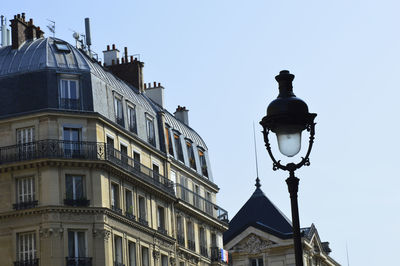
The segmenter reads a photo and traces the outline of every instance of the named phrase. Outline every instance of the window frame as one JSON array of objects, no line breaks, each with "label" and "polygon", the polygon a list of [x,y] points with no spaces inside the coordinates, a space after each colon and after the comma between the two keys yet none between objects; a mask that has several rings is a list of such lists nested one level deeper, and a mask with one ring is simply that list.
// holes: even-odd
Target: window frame
[{"label": "window frame", "polygon": [[[73,258],[87,257],[88,253],[87,233],[86,230],[74,229],[68,229],[68,238],[67,242],[68,252],[68,258]],[[79,240],[79,234],[82,233],[83,233],[84,247],[84,253],[82,257],[80,253],[79,255],[79,245],[80,247]],[[70,233],[73,233],[74,249],[73,254],[74,252],[74,256],[72,257],[70,255]]]},{"label": "window frame", "polygon": [[193,142],[191,140],[187,139],[186,138],[185,144],[186,142],[186,147],[188,158],[190,168],[197,170],[195,155],[193,146]]},{"label": "window frame", "polygon": [[[27,261],[25,260],[31,261],[36,259],[37,255],[37,254],[36,231],[29,231],[25,232],[20,232],[16,233],[16,257],[17,261]],[[23,237],[31,237],[30,239],[26,239]],[[25,244],[28,243],[28,245]],[[22,245],[21,243],[22,240]]]},{"label": "window frame", "polygon": [[174,137],[174,144],[177,155],[177,159],[183,163],[184,163],[184,157],[182,145],[181,138],[181,134],[179,132],[175,132],[173,133]]},{"label": "window frame", "polygon": [[[28,176],[18,177],[15,179],[16,191],[16,202],[17,204],[24,203],[33,202],[35,201],[36,191],[35,177],[34,175],[30,175]],[[26,186],[25,187],[24,181],[28,181],[28,185]],[[20,188],[24,191],[21,196],[20,193]],[[26,192],[25,194],[25,189],[30,190]],[[21,181],[22,182],[21,187],[20,185]],[[22,199],[21,198],[22,195]]]},{"label": "window frame", "polygon": [[205,150],[200,147],[198,147],[198,157],[199,155],[200,168],[202,175],[208,178],[209,176],[208,171],[208,167],[206,159]]},{"label": "window frame", "polygon": [[[81,102],[82,104],[81,97],[81,92],[80,88],[81,86],[80,82],[80,78],[79,76],[67,75],[60,75],[59,80],[59,87],[58,91],[59,95],[59,108],[61,109],[74,110],[80,110],[82,109]],[[71,84],[74,83],[76,88],[72,88]],[[63,86],[66,84],[66,87]]]},{"label": "window frame", "polygon": [[[85,175],[67,174],[66,173],[65,177],[65,189],[66,199],[76,200],[87,199],[86,192]],[[82,192],[81,198],[78,198],[76,194],[76,186],[75,179],[78,179],[76,178],[81,178],[81,182],[82,186],[81,190]],[[69,178],[72,178],[72,197],[69,197],[68,194],[68,188],[67,183]]]},{"label": "window frame", "polygon": [[[113,101],[114,101],[114,111],[115,119],[116,123],[123,127],[124,127],[125,123],[124,122],[124,114],[123,101],[123,97],[120,95],[115,93]],[[119,109],[120,106],[120,111]],[[122,116],[119,116],[120,115]]]},{"label": "window frame", "polygon": [[[133,133],[137,134],[137,122],[136,107],[135,105],[128,103],[127,106],[127,111],[128,123],[129,131]],[[132,110],[133,112],[133,116],[132,115]],[[132,120],[132,116],[133,118],[133,122]]]},{"label": "window frame", "polygon": [[155,131],[154,118],[148,114],[146,112],[146,128],[147,142],[154,146],[155,148],[156,144],[156,136]]}]

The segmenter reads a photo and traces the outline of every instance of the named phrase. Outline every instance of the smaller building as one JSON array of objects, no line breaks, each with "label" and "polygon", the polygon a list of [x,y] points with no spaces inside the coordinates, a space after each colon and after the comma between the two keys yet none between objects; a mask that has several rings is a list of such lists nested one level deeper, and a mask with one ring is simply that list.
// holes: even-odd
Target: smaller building
[{"label": "smaller building", "polygon": [[[229,230],[224,233],[224,249],[228,250],[230,257],[230,264],[233,266],[278,266],[295,265],[295,257],[293,245],[293,237],[291,221],[267,198],[261,189],[260,179],[256,178],[256,189],[250,198],[229,223]],[[303,248],[303,261],[305,266],[322,266],[341,265],[334,260],[329,255],[331,251],[329,247],[329,242],[321,242],[318,232],[313,223],[310,227],[301,229]]]}]

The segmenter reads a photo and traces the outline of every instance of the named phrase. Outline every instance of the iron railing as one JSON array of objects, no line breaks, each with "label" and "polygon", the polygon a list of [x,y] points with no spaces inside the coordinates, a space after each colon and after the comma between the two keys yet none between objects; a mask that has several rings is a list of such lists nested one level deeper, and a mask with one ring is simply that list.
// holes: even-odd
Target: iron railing
[{"label": "iron railing", "polygon": [[219,247],[211,247],[211,261],[221,261],[222,257],[221,259],[221,252]]},{"label": "iron railing", "polygon": [[76,110],[82,110],[81,102],[80,99],[60,98],[60,107],[61,109]]},{"label": "iron railing", "polygon": [[185,246],[185,238],[183,234],[181,233],[182,234],[178,234],[177,237],[177,241],[179,245]]},{"label": "iron railing", "polygon": [[140,221],[138,222],[144,225],[148,226],[148,221],[146,219],[139,217],[138,221]]},{"label": "iron railing", "polygon": [[68,199],[64,199],[64,204],[70,206],[83,207],[85,207],[89,206],[90,202],[91,201],[85,198],[77,199],[66,198]]},{"label": "iron railing", "polygon": [[208,250],[206,246],[207,245],[200,245],[200,254],[205,257],[208,257]]},{"label": "iron railing", "polygon": [[22,260],[16,261],[14,262],[14,266],[39,266],[39,259],[37,258],[35,259]]},{"label": "iron railing", "polygon": [[180,184],[176,184],[176,187],[177,197],[190,204],[202,211],[213,217],[225,222],[228,222],[228,212],[210,201],[206,199],[194,192],[186,188]]},{"label": "iron railing", "polygon": [[135,215],[131,212],[125,212],[125,215],[128,219],[133,220],[135,221],[136,219]]},{"label": "iron railing", "polygon": [[36,207],[38,204],[38,200],[35,200],[31,201],[21,202],[13,204],[13,209],[16,210],[28,209]]},{"label": "iron railing", "polygon": [[92,258],[90,257],[66,257],[66,265],[69,266],[92,266]]},{"label": "iron railing", "polygon": [[167,230],[166,229],[162,227],[158,227],[158,232],[163,233],[161,234],[167,235]]},{"label": "iron railing", "polygon": [[188,239],[188,248],[194,251],[195,251],[195,241],[191,240]]},{"label": "iron railing", "polygon": [[112,205],[111,204],[111,209],[115,212],[121,215],[122,215],[122,209],[116,206]]},{"label": "iron railing", "polygon": [[153,170],[141,164],[125,154],[111,147],[108,147],[106,143],[77,141],[51,140],[39,140],[39,141],[23,144],[8,146],[0,148],[0,164],[12,163],[29,160],[42,159],[46,158],[53,159],[69,159],[92,160],[102,160],[107,161],[120,168],[132,173],[137,177],[147,183],[151,184],[168,193],[174,196],[173,182],[158,173],[154,173]]}]

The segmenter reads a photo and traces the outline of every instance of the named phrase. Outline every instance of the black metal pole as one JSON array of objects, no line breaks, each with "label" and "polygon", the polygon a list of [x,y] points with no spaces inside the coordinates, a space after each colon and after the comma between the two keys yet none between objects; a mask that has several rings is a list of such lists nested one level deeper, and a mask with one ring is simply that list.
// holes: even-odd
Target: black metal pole
[{"label": "black metal pole", "polygon": [[294,242],[295,258],[296,266],[303,266],[303,258],[301,238],[300,231],[300,226],[297,195],[298,189],[299,179],[294,175],[294,171],[290,171],[290,176],[286,180],[287,186],[288,184],[288,189],[290,194],[291,202],[292,221],[293,227],[293,238]]}]

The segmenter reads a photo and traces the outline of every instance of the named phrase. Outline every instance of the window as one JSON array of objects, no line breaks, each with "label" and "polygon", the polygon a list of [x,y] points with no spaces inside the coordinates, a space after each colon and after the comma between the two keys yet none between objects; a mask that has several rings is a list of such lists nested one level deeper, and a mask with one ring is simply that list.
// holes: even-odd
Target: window
[{"label": "window", "polygon": [[65,156],[70,157],[79,157],[80,155],[80,129],[76,128],[67,128],[65,127],[63,131],[64,137],[64,150]]},{"label": "window", "polygon": [[68,53],[70,52],[70,50],[67,44],[68,43],[62,42],[54,42],[54,44],[58,51]]},{"label": "window", "polygon": [[185,176],[181,175],[180,178],[180,193],[181,199],[186,201],[187,199],[188,201],[188,197],[187,193],[188,195],[187,186],[187,180]]},{"label": "window", "polygon": [[114,245],[115,261],[114,265],[117,266],[122,266],[123,261],[122,246],[122,238],[118,236],[114,236]]},{"label": "window", "polygon": [[115,97],[114,99],[114,103],[115,113],[116,121],[120,126],[124,126],[123,109],[122,104],[122,100],[119,98]]},{"label": "window", "polygon": [[136,169],[136,170],[140,171],[140,153],[136,152],[133,152],[134,164],[134,169]]},{"label": "window", "polygon": [[250,259],[250,265],[253,266],[263,266],[263,259],[261,258],[253,258],[255,259]]},{"label": "window", "polygon": [[149,266],[149,252],[147,247],[142,247],[142,266]]},{"label": "window", "polygon": [[60,82],[60,108],[65,109],[76,110],[80,110],[81,106],[80,102],[78,80],[68,79],[61,79]]},{"label": "window", "polygon": [[185,240],[183,224],[183,218],[181,216],[177,216],[177,236],[178,244],[185,246]]},{"label": "window", "polygon": [[68,233],[68,256],[67,261],[68,261],[67,265],[81,265],[78,263],[82,260],[81,259],[87,256],[86,253],[86,244],[85,233],[86,232],[82,231],[69,230]]},{"label": "window", "polygon": [[66,198],[63,202],[67,205],[78,206],[88,206],[89,202],[86,198],[85,187],[84,178],[83,176],[75,175],[66,175]]},{"label": "window", "polygon": [[192,143],[188,141],[186,141],[187,152],[188,154],[189,161],[190,167],[196,170],[196,165]]},{"label": "window", "polygon": [[188,221],[187,224],[187,230],[188,244],[188,248],[194,251],[195,251],[195,241],[194,230],[194,226],[192,222],[190,221]]},{"label": "window", "polygon": [[146,216],[146,201],[144,197],[140,196],[139,197],[139,222],[146,225],[148,224]]},{"label": "window", "polygon": [[134,133],[137,133],[136,113],[135,107],[129,106],[128,107],[128,120],[129,130]]},{"label": "window", "polygon": [[16,129],[16,137],[18,148],[18,153],[20,158],[31,158],[34,154],[33,155],[34,148],[34,144],[33,144],[35,137],[35,132],[34,127],[30,127],[26,128]]},{"label": "window", "polygon": [[127,217],[131,219],[135,219],[133,205],[133,192],[127,189],[125,191],[125,212]]},{"label": "window", "polygon": [[184,160],[182,148],[180,138],[178,134],[174,134],[175,149],[177,153],[177,157],[179,158],[176,158],[182,162],[184,162]]},{"label": "window", "polygon": [[208,177],[208,172],[207,165],[204,153],[204,152],[200,150],[198,151],[200,163],[201,169],[203,176]]},{"label": "window", "polygon": [[165,223],[165,209],[163,207],[159,206],[158,205],[157,212],[157,221],[158,231],[159,231],[165,234],[168,232],[166,232]]},{"label": "window", "polygon": [[213,215],[212,206],[213,205],[212,202],[211,194],[210,192],[206,192],[206,205],[205,203],[206,213],[210,214],[208,215]]},{"label": "window", "polygon": [[35,232],[26,232],[22,233],[18,233],[17,236],[17,260],[22,263],[26,263],[33,262],[36,258],[36,237]]},{"label": "window", "polygon": [[16,204],[13,205],[14,209],[18,210],[21,209],[25,209],[35,207],[37,204],[37,200],[35,200],[35,181],[33,176],[29,177],[25,177],[16,179]]},{"label": "window", "polygon": [[165,255],[161,255],[161,266],[168,266],[168,257]]},{"label": "window", "polygon": [[111,186],[111,209],[121,214],[122,212],[122,210],[120,208],[120,204],[119,189],[119,185],[115,183],[112,183]]},{"label": "window", "polygon": [[134,242],[130,242],[130,240],[128,245],[129,253],[129,266],[136,266],[136,244]]},{"label": "window", "polygon": [[160,182],[159,167],[158,165],[153,163],[153,167],[152,171],[153,175],[153,179],[158,182]]},{"label": "window", "polygon": [[128,159],[127,146],[126,146],[122,144],[120,144],[120,148],[121,158],[122,163],[127,164],[128,164]]},{"label": "window", "polygon": [[167,145],[167,149],[169,154],[173,156],[174,156],[172,140],[169,127],[166,127],[165,130]]},{"label": "window", "polygon": [[197,207],[198,208],[200,208],[200,190],[198,185],[193,184],[193,205]]},{"label": "window", "polygon": [[200,252],[202,256],[208,257],[207,246],[205,233],[205,229],[202,227],[200,227],[199,234],[200,248]]},{"label": "window", "polygon": [[146,117],[146,122],[147,138],[148,142],[154,146],[156,145],[155,142],[155,137],[154,124],[153,119],[147,116]]},{"label": "window", "polygon": [[108,136],[107,136],[106,140],[107,144],[107,154],[113,158],[115,157],[115,156],[114,139]]},{"label": "window", "polygon": [[211,241],[212,247],[217,247],[217,243],[216,234],[215,233],[211,233]]}]

